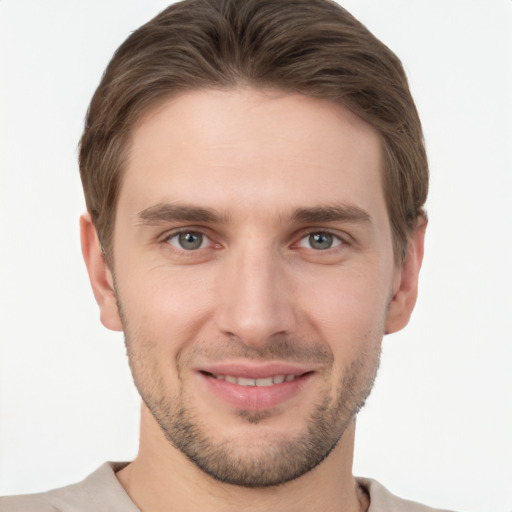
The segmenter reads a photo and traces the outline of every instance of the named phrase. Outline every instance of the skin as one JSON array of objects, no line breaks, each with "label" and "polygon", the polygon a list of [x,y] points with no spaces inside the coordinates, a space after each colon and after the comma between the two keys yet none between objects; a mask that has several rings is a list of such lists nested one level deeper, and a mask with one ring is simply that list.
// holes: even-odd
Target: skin
[{"label": "skin", "polygon": [[[125,332],[131,369],[143,400],[139,454],[134,462],[118,473],[118,479],[141,510],[186,510],[292,510],[364,510],[369,504],[351,474],[355,416],[371,388],[377,369],[383,335],[405,327],[416,301],[418,275],[422,258],[425,223],[421,218],[410,239],[406,258],[400,266],[394,262],[390,226],[381,183],[382,155],[380,139],[376,131],[345,108],[303,95],[248,89],[192,91],[167,101],[146,115],[134,129],[130,154],[117,208],[111,269],[105,262],[89,215],[81,218],[83,252],[104,326]],[[267,406],[263,394],[235,406],[216,392],[203,369],[226,364],[230,371],[269,371],[269,364],[292,365],[308,375],[289,397]],[[256,466],[269,482],[252,488],[234,483],[191,461],[176,432],[178,416],[202,443],[196,446],[197,457],[206,454],[204,463],[227,460],[229,468],[238,460],[234,474],[253,474]],[[282,476],[297,453],[278,468],[286,450],[295,447],[309,435],[324,455],[296,475]],[[191,234],[202,243],[197,249],[182,248],[183,233]],[[327,418],[323,435],[318,429],[318,417]],[[315,234],[324,245],[315,246]]]}]

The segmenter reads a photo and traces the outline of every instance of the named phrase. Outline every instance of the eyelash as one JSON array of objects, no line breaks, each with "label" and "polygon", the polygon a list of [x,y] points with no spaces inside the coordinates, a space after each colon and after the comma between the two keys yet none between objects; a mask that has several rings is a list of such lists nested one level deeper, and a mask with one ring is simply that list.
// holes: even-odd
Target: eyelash
[{"label": "eyelash", "polygon": [[[303,235],[295,245],[308,249],[312,249],[316,252],[322,252],[327,251],[338,250],[341,246],[346,245],[346,241],[340,236],[328,230],[312,230],[314,231],[309,231]],[[332,245],[323,249],[311,247],[311,243],[314,243],[310,238],[315,236],[331,237]],[[305,247],[301,244],[309,238],[309,247]]]},{"label": "eyelash", "polygon": [[[198,229],[181,229],[181,230],[173,232],[167,235],[163,240],[165,244],[171,245],[178,250],[182,251],[186,253],[191,253],[196,252],[200,249],[203,249],[207,247],[203,247],[204,243],[208,241],[212,244],[214,243],[209,236],[202,231]],[[180,248],[178,244],[174,244],[170,241],[182,235],[194,235],[198,236],[203,237],[200,246],[194,249],[187,250],[181,246]]]},{"label": "eyelash", "polygon": [[[330,253],[341,250],[347,243],[346,238],[329,230],[323,229],[313,230],[301,231],[299,240],[293,243],[292,246],[314,251],[316,253]],[[209,236],[201,229],[192,228],[188,229],[181,229],[168,234],[163,239],[164,243],[183,253],[191,255],[198,252],[201,249],[205,249],[212,245],[216,245],[219,249],[221,244],[215,244],[210,236]],[[310,237],[320,235],[332,237],[333,245],[324,249],[311,247],[311,242],[309,248],[301,244]],[[187,249],[179,246],[179,241],[175,244],[170,241],[181,235],[195,235],[203,238],[199,246],[195,248]],[[208,243],[207,247],[204,243]]]}]

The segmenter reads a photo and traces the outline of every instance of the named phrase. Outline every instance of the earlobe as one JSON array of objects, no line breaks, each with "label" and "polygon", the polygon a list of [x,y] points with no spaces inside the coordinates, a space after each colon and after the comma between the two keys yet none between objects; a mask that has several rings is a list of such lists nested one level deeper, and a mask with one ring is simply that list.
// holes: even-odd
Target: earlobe
[{"label": "earlobe", "polygon": [[392,298],[389,307],[385,328],[385,334],[389,334],[401,330],[407,325],[415,305],[417,296],[419,272],[422,264],[424,249],[424,239],[427,222],[426,218],[422,216],[418,218],[416,227],[409,238],[407,252],[405,258],[397,272]]},{"label": "earlobe", "polygon": [[100,309],[100,319],[104,326],[112,330],[119,331],[123,330],[116,299],[112,274],[108,266],[104,255],[94,226],[89,213],[84,213],[80,218],[80,227],[82,252],[89,276],[94,295]]}]

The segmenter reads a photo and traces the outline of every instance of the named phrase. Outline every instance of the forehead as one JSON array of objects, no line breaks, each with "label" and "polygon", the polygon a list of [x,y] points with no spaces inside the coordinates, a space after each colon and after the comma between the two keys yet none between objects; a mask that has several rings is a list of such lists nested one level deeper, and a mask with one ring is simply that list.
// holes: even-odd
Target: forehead
[{"label": "forehead", "polygon": [[189,92],[165,101],[145,116],[133,129],[129,158],[120,198],[120,206],[128,204],[139,211],[158,202],[184,202],[222,210],[239,208],[246,213],[263,204],[278,206],[281,214],[289,208],[316,206],[320,203],[358,202],[361,207],[369,207],[371,202],[383,203],[381,176],[382,157],[380,137],[374,129],[346,108],[328,101],[274,90],[256,90],[248,88],[228,90],[201,90]]}]

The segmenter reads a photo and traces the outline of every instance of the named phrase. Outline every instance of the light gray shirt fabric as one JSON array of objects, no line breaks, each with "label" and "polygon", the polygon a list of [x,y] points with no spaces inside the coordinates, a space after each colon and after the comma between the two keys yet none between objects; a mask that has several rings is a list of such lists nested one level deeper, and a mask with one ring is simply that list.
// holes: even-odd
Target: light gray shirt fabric
[{"label": "light gray shirt fabric", "polygon": [[[0,497],[0,512],[140,512],[139,508],[133,503],[114,474],[128,463],[105,463],[83,481],[79,483],[42,493],[27,495]],[[393,495],[379,483],[374,480],[362,478],[357,478],[357,482],[365,489],[370,498],[370,504],[368,512],[450,512],[435,509],[410,501],[401,499]]]}]

